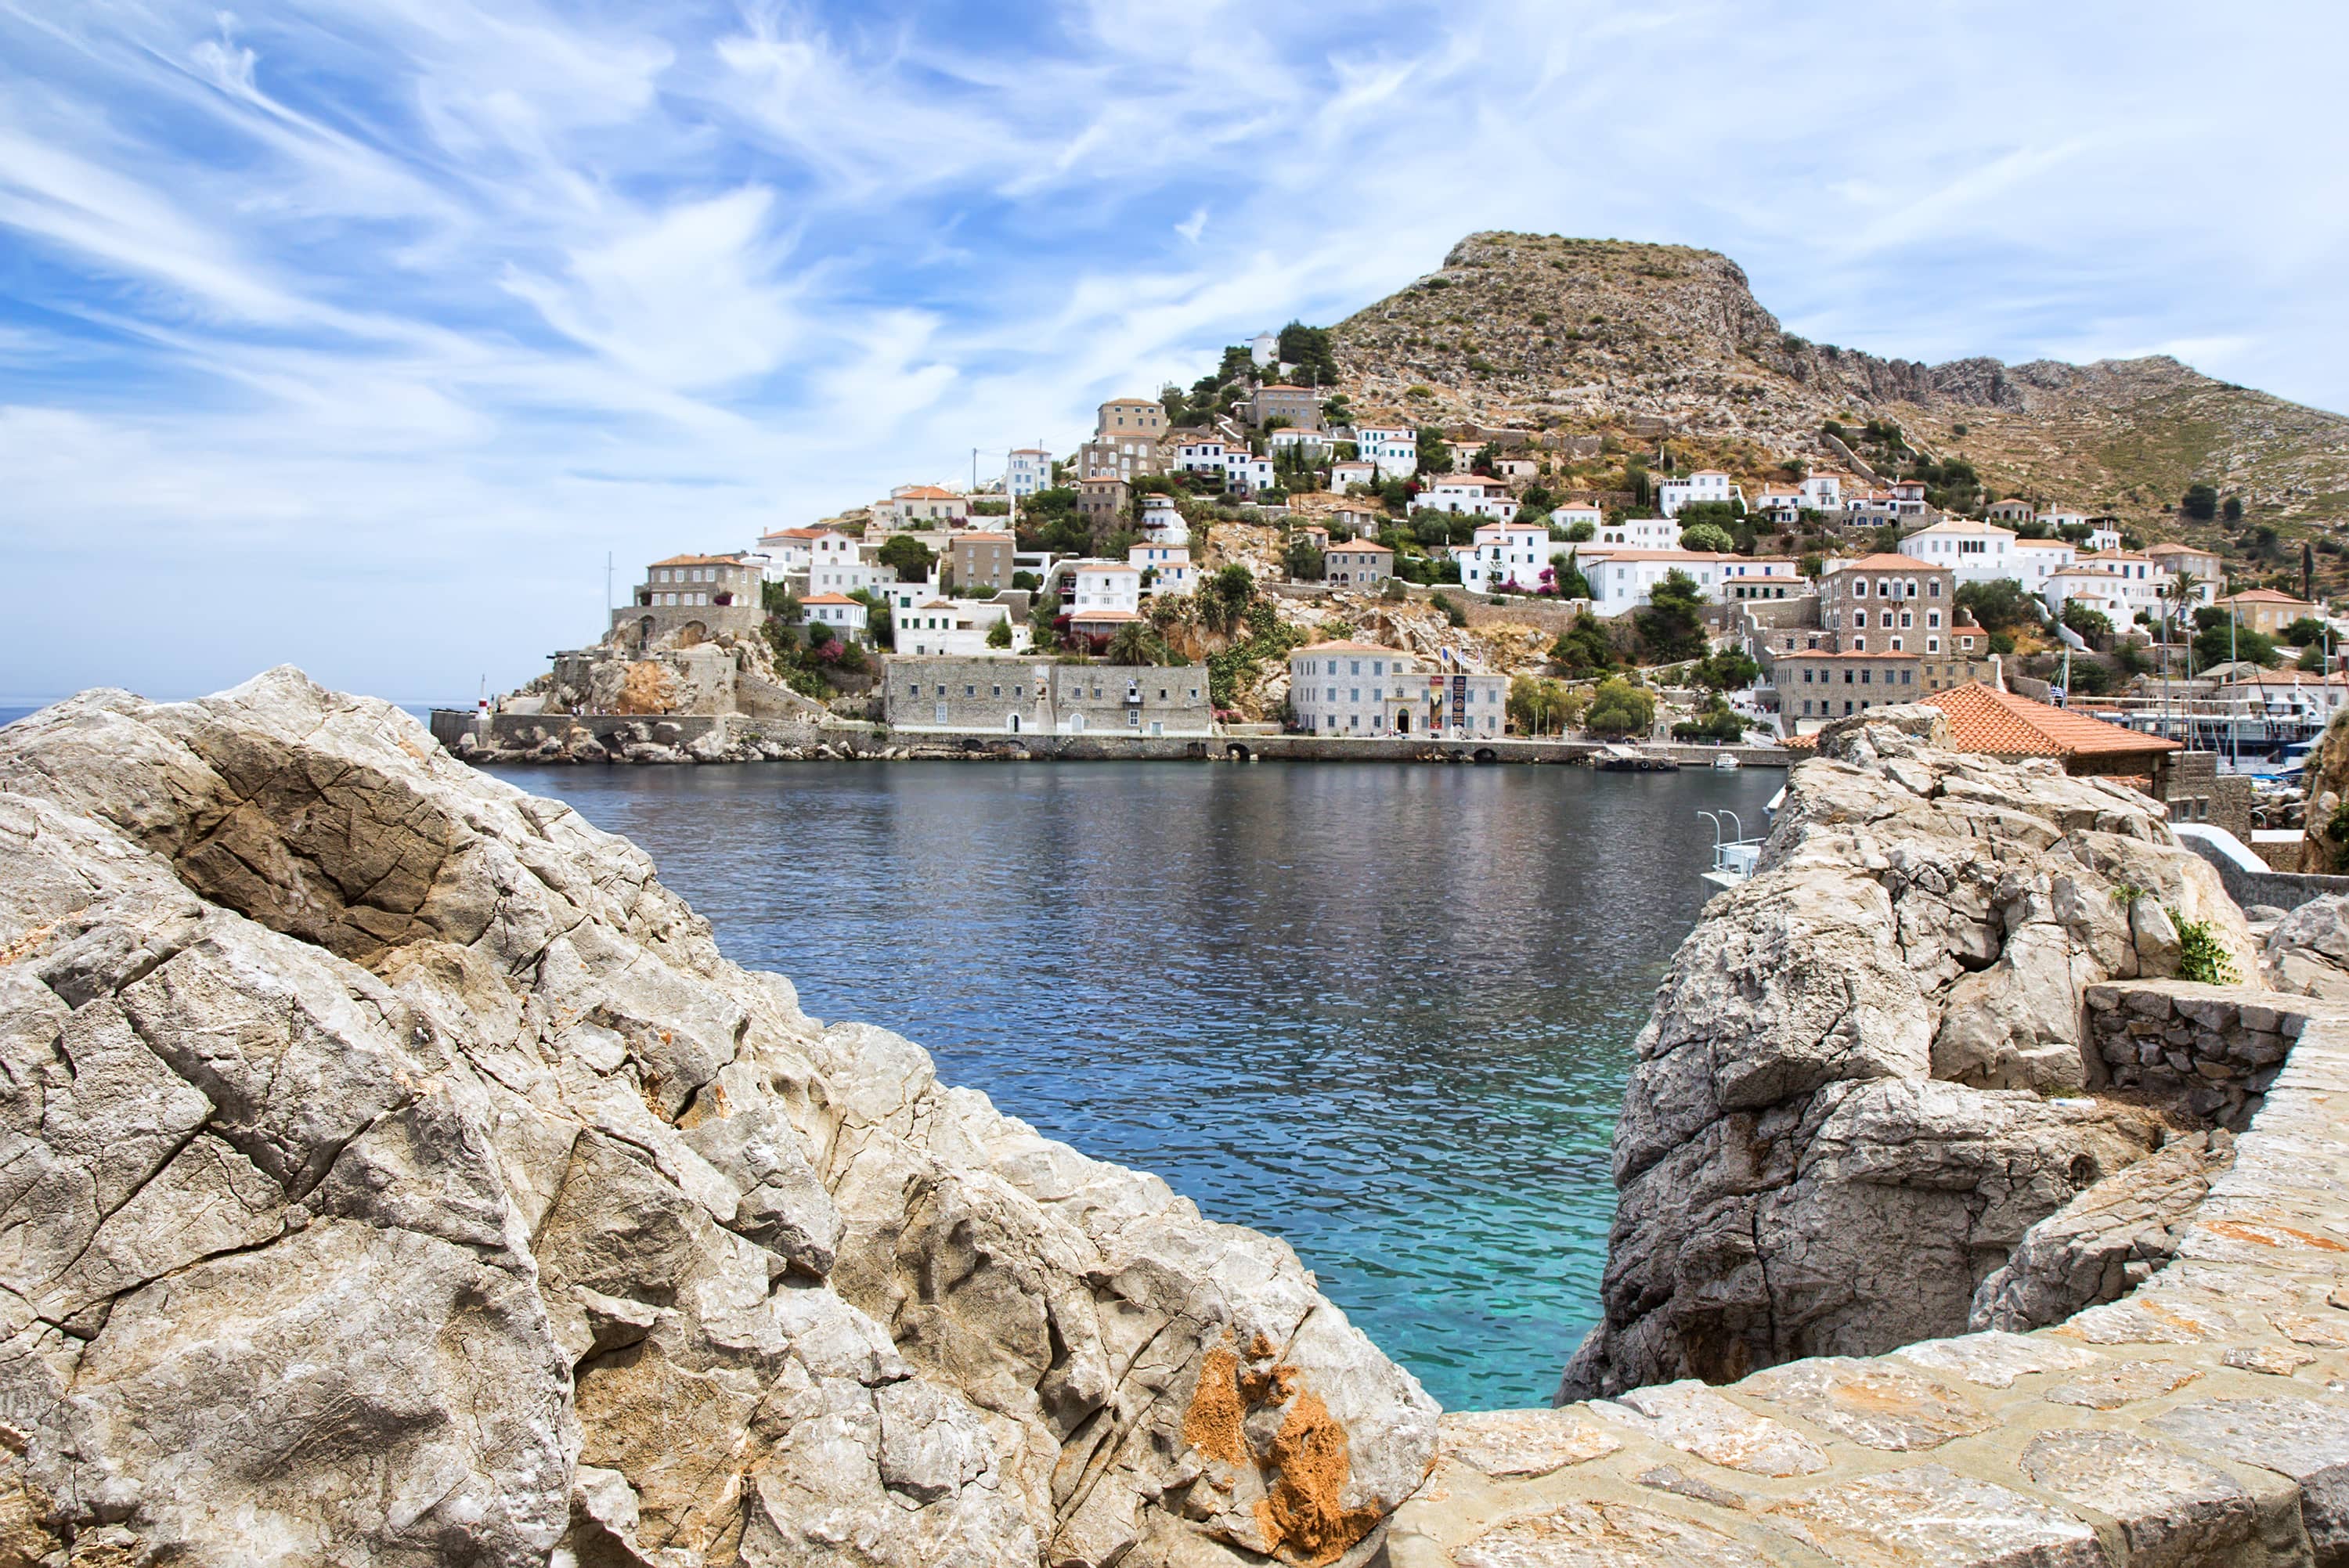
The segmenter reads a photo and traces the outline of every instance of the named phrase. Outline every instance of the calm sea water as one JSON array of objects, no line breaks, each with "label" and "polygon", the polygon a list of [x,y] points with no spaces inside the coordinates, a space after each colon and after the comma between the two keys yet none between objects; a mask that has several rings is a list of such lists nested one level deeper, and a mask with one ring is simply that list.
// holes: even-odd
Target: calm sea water
[{"label": "calm sea water", "polygon": [[1565,768],[1038,763],[499,770],[643,845],[739,963],[788,974],[815,1016],[881,1023],[930,1047],[945,1079],[985,1090],[1000,1108],[1093,1155],[1157,1171],[1211,1216],[1283,1234],[1353,1319],[1453,1409],[1520,1406],[1546,1400],[1563,1362],[1591,1321],[1613,1202],[1607,1153],[1635,1036],[1665,963],[1702,906],[1711,834],[1696,810],[1728,805],[1755,826],[1781,772],[1602,775]]}]

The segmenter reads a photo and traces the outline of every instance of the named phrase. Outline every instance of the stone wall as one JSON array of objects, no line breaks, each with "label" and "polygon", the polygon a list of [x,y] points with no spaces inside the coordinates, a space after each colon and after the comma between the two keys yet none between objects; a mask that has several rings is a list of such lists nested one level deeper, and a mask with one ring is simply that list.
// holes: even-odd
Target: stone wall
[{"label": "stone wall", "polygon": [[2349,1243],[2340,1185],[2349,1168],[2349,1027],[2330,1017],[2312,1022],[2178,1243],[2177,1258],[2132,1294],[2031,1334],[1982,1332],[1913,1344],[1884,1357],[1795,1361],[1719,1388],[1685,1381],[1556,1409],[1446,1415],[1436,1470],[1394,1520],[1386,1550],[1392,1568],[1816,1568],[1827,1563],[1888,1568],[2304,1568],[2349,1563]]},{"label": "stone wall", "polygon": [[2323,1005],[2266,990],[2170,980],[2091,985],[2085,991],[2090,1039],[2113,1088],[2149,1095],[2199,1120],[2240,1130],[2255,1115],[2294,1042],[2314,1016],[2335,1010]]}]

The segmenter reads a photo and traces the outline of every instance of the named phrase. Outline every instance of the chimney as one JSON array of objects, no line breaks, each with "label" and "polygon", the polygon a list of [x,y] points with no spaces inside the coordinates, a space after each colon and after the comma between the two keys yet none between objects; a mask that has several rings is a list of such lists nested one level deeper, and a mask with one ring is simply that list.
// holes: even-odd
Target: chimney
[{"label": "chimney", "polygon": [[1992,689],[2004,694],[2008,689],[2004,679],[2002,656],[1992,653],[1989,658],[1992,678]]}]

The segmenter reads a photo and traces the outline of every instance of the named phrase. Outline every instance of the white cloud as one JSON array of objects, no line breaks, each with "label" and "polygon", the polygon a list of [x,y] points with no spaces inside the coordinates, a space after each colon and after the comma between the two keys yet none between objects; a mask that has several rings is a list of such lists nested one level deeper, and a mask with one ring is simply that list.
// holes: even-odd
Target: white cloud
[{"label": "white cloud", "polygon": [[0,242],[25,257],[17,297],[0,303],[0,541],[22,608],[0,640],[16,681],[54,692],[99,677],[184,691],[292,655],[333,678],[404,696],[468,696],[483,668],[506,684],[595,630],[605,551],[633,562],[868,500],[894,482],[968,475],[972,447],[1074,443],[1100,397],[1195,378],[1226,342],[1293,318],[1329,322],[1432,267],[1464,232],[1491,226],[1710,244],[1744,263],[1763,301],[1809,336],[1915,357],[2168,351],[2290,397],[2349,407],[2349,207],[2333,199],[2349,141],[2326,74],[2349,39],[2349,10],[2310,5],[2219,15],[1988,0],[1966,7],[1694,0],[1628,9],[1585,0],[1367,5],[1340,12],[1081,0],[972,20],[895,5],[557,7],[532,0],[336,0],[219,13],[213,0],[83,8],[0,0]]}]

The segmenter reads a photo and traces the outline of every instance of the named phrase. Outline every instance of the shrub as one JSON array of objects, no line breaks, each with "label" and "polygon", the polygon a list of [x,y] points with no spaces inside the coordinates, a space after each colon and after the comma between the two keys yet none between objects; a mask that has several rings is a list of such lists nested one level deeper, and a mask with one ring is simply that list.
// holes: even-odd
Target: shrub
[{"label": "shrub", "polygon": [[2224,985],[2239,985],[2240,978],[2210,923],[2186,920],[2172,907],[2168,912],[2180,937],[2179,978],[2193,982]]},{"label": "shrub", "polygon": [[1448,595],[1439,593],[1431,597],[1430,603],[1444,614],[1453,627],[1464,627],[1466,624],[1464,613]]},{"label": "shrub", "polygon": [[1609,677],[1600,684],[1584,717],[1584,727],[1592,733],[1611,738],[1647,733],[1654,725],[1655,699],[1652,694],[1633,686],[1620,677]]}]

